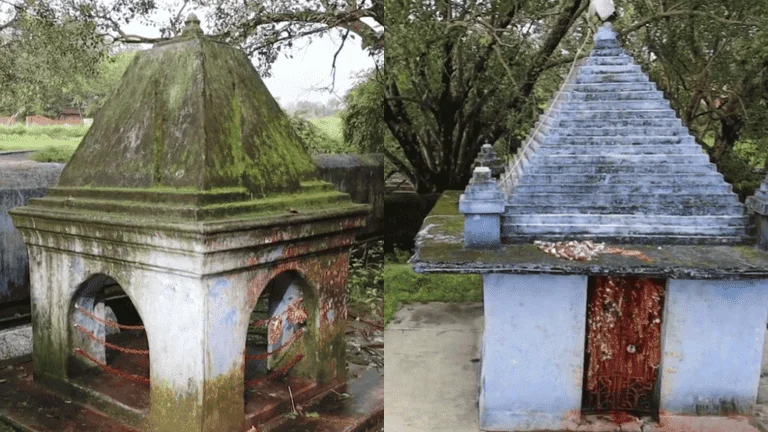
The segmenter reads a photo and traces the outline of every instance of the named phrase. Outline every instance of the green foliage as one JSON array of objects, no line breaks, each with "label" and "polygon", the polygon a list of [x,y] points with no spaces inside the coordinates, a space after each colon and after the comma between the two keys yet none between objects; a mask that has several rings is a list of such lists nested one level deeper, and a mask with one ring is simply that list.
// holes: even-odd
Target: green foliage
[{"label": "green foliage", "polygon": [[415,273],[409,264],[386,264],[384,268],[385,300],[384,309],[385,323],[390,320],[398,308],[400,302],[430,302],[434,301],[447,302],[477,302],[482,301],[482,278],[478,275],[455,275],[443,274],[425,275]]},{"label": "green foliage", "polygon": [[84,101],[82,95],[89,81],[99,74],[98,66],[107,53],[106,46],[98,34],[94,23],[80,19],[62,10],[55,9],[52,4],[41,2],[28,2],[25,9],[18,13],[13,26],[12,37],[0,38],[0,89],[0,111],[8,114],[28,112],[54,116],[64,108],[81,106]]},{"label": "green foliage", "polygon": [[[313,123],[299,116],[295,115],[291,117],[291,123],[300,136],[308,151],[312,154],[333,154],[358,153],[357,149],[343,141],[337,140],[332,137]],[[324,127],[327,129],[331,122],[327,122]]]},{"label": "green foliage", "polygon": [[340,116],[332,115],[331,116],[310,118],[309,121],[321,131],[330,138],[338,142],[344,142],[343,127],[343,121]]},{"label": "green foliage", "polygon": [[393,162],[406,160],[401,150],[388,128],[384,119],[384,109],[382,101],[384,100],[384,88],[376,73],[370,73],[346,94],[345,101],[347,106],[342,115],[343,123],[343,138],[350,144],[366,153],[383,153],[386,157],[385,176],[399,169]]},{"label": "green foliage", "polygon": [[350,304],[361,305],[367,305],[372,310],[377,310],[383,296],[384,290],[383,267],[383,241],[379,241],[372,245],[355,247],[350,254],[350,261],[347,285]]},{"label": "green foliage", "polygon": [[94,79],[86,80],[82,83],[84,89],[86,89],[81,96],[84,100],[86,106],[85,115],[89,117],[93,117],[117,88],[121,80],[123,75],[136,54],[136,51],[123,51],[107,57],[100,63],[98,73]]},{"label": "green foliage", "polygon": [[67,163],[71,158],[75,149],[61,146],[49,146],[36,153],[32,157],[32,159],[38,162],[46,162]]},{"label": "green foliage", "polygon": [[577,18],[588,2],[582,0],[510,2],[501,0],[469,3],[434,2],[411,2],[403,0],[389,0],[387,11],[388,22],[384,68],[379,71],[385,98],[384,117],[388,128],[403,151],[398,167],[414,180],[419,191],[424,193],[463,188],[469,178],[471,164],[483,143],[501,143],[504,155],[517,148],[543,103],[560,83],[559,76],[587,35],[585,26]]}]

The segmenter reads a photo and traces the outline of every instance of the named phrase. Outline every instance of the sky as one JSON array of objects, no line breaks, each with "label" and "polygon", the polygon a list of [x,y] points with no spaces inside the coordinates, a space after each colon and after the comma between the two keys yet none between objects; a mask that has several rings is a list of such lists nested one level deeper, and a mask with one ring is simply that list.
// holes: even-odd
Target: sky
[{"label": "sky", "polygon": [[[282,53],[273,65],[272,76],[263,80],[271,93],[278,99],[281,105],[286,106],[301,100],[323,102],[342,97],[356,84],[358,74],[374,67],[374,62],[361,47],[360,39],[347,40],[336,61],[336,77],[333,94],[327,90],[333,80],[331,76],[333,57],[341,43],[341,38],[330,31],[328,36],[310,41],[306,38],[297,40],[290,51]],[[160,34],[156,29],[139,23],[133,23],[124,28],[125,33],[157,38]],[[203,31],[207,29],[205,18],[201,16]],[[291,53],[293,58],[285,57],[287,52]],[[156,18],[163,19],[162,14],[156,14]]]}]

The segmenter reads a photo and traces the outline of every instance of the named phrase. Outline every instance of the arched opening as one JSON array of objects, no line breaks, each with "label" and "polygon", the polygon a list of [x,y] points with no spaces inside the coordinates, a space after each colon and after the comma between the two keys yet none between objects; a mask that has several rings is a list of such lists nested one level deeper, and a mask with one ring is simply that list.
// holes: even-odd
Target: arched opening
[{"label": "arched opening", "polygon": [[245,355],[245,397],[246,417],[251,419],[268,410],[267,404],[299,402],[303,393],[316,385],[312,380],[294,373],[301,362],[315,357],[313,353],[308,352],[315,344],[307,342],[317,339],[319,324],[319,303],[316,290],[308,284],[297,271],[286,271],[273,278],[262,292],[251,314],[246,340]]},{"label": "arched opening", "polygon": [[137,410],[146,411],[149,406],[149,349],[147,337],[142,320],[137,310],[119,283],[107,275],[98,274],[89,278],[78,287],[70,308],[70,338],[72,349],[68,369],[69,378],[72,383],[80,387],[103,395]]}]

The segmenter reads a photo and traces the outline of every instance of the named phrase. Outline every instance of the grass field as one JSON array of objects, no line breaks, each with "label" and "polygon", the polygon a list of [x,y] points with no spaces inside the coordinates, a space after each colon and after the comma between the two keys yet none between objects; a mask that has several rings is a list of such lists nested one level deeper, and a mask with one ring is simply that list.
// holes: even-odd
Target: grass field
[{"label": "grass field", "polygon": [[51,147],[59,147],[66,150],[74,151],[80,142],[81,138],[54,138],[44,135],[0,135],[0,151],[19,150],[32,150],[39,151]]},{"label": "grass field", "polygon": [[417,302],[482,302],[482,280],[480,276],[474,275],[433,274],[427,275],[415,273],[410,264],[388,263],[384,267],[384,286],[385,298],[384,311],[385,323],[390,320],[399,307],[400,303]]},{"label": "grass field", "polygon": [[[8,127],[0,126],[0,151],[25,150],[32,150],[37,152],[32,159],[42,162],[67,162],[72,155],[87,131],[87,127],[64,127],[58,126],[25,128],[20,126]],[[314,118],[309,121],[333,139],[343,143],[342,119],[338,115],[324,118]]]}]

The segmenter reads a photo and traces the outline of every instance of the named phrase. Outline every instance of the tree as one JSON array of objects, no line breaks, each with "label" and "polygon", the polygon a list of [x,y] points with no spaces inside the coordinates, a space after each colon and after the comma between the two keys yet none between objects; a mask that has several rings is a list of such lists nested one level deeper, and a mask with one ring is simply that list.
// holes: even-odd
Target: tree
[{"label": "tree", "polygon": [[[752,18],[765,15],[768,9],[762,2],[726,2],[719,0],[705,0],[695,4],[695,11],[700,13],[668,21],[660,26],[647,27],[642,31],[634,34],[630,45],[638,54],[647,53],[653,57],[644,62],[681,114],[685,124],[697,130],[711,132],[714,136],[712,154],[715,161],[721,160],[733,147],[745,125],[745,116],[749,108],[764,98],[768,87],[768,52],[765,48],[766,34]],[[712,16],[728,16],[728,24],[724,25],[712,20]],[[639,3],[638,8],[645,6]]]},{"label": "tree", "polygon": [[[552,68],[551,61],[562,56],[556,51],[589,3],[585,0],[562,0],[553,9],[551,1],[508,2],[504,1],[454,3],[445,1],[429,2],[416,2],[404,0],[387,0],[387,48],[385,52],[384,89],[384,117],[390,131],[401,147],[407,160],[396,162],[410,178],[420,192],[431,192],[463,187],[470,175],[470,165],[484,142],[494,143],[504,137],[512,146],[519,144],[519,136],[506,134],[511,123],[530,118],[544,95],[535,92],[537,81]],[[573,53],[573,47],[563,47]]]},{"label": "tree", "polygon": [[[384,88],[386,124],[403,151],[404,159],[397,162],[421,192],[440,191],[450,188],[462,188],[468,180],[472,161],[483,142],[501,143],[511,150],[516,148],[545,102],[559,85],[583,45],[582,56],[589,49],[591,23],[583,18],[589,0],[453,2],[439,0],[435,2],[387,0],[385,68],[381,71]],[[673,4],[664,0],[629,0],[618,5],[620,17],[615,25],[636,52],[647,54],[650,63],[657,62],[650,40],[640,40],[632,35],[641,30],[663,33],[665,42],[672,42],[677,36],[672,29],[690,28],[685,22],[695,22],[704,40],[716,39],[725,32],[745,42],[766,26],[757,21],[758,1],[742,2],[735,6],[723,0],[707,0],[706,5],[696,0],[680,0]],[[738,105],[737,98],[730,97],[720,110],[720,120],[734,127],[722,129],[720,142],[727,143],[739,137],[728,132],[742,127],[732,114]],[[753,77],[761,68],[752,55],[745,55],[739,76]],[[738,83],[738,78],[727,80],[727,89],[743,88],[740,93],[754,95],[754,81]],[[686,73],[690,77],[702,68],[694,68]]]},{"label": "tree", "polygon": [[[649,7],[654,3],[636,2],[622,19],[625,30],[632,30],[644,21],[639,16],[664,16],[659,25],[649,25],[625,38],[625,46],[633,52],[670,100],[685,124],[691,128],[698,140],[709,152],[712,160],[743,197],[752,193],[762,174],[751,171],[758,153],[768,153],[768,144],[763,133],[759,133],[761,117],[765,117],[766,99],[768,92],[768,37],[766,17],[768,6],[762,1],[727,2],[720,0],[705,0],[690,4],[689,12],[681,15],[676,8]],[[751,136],[750,150],[745,148],[743,154],[733,154],[739,140]]]},{"label": "tree", "polygon": [[[339,51],[350,41],[357,40],[376,57],[383,48],[383,0],[166,0],[162,2],[151,0],[3,0],[0,5],[0,53],[6,61],[0,63],[4,87],[8,87],[0,103],[23,100],[27,106],[30,98],[49,98],[47,89],[42,88],[44,84],[54,88],[62,84],[72,85],[75,67],[84,69],[82,77],[92,79],[106,53],[124,45],[153,43],[168,39],[180,33],[188,13],[195,11],[207,18],[209,35],[240,46],[254,59],[263,76],[268,76],[274,60],[292,46],[294,39],[320,37],[333,32],[340,33],[342,42]],[[142,22],[158,29],[160,37],[130,34],[124,29],[131,22]],[[39,64],[26,66],[21,59],[25,54]],[[168,18],[157,19],[159,10],[173,11]],[[34,76],[36,66],[52,74]],[[96,46],[84,54],[82,43]],[[35,101],[35,108],[47,105],[50,101]]]},{"label": "tree", "polygon": [[11,12],[11,17],[0,26],[0,112],[21,113],[28,111],[55,114],[64,108],[70,107],[76,94],[83,90],[78,85],[80,81],[90,79],[98,75],[98,66],[106,54],[106,48],[96,34],[93,24],[52,10],[41,4],[30,3]]}]

